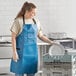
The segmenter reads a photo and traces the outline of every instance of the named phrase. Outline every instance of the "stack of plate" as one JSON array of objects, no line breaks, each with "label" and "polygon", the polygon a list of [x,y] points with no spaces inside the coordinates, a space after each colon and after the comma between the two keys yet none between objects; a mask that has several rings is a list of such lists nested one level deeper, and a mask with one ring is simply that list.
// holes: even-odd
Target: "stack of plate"
[{"label": "stack of plate", "polygon": [[52,32],[48,34],[49,39],[50,38],[57,39],[67,38],[67,34],[64,32]]}]

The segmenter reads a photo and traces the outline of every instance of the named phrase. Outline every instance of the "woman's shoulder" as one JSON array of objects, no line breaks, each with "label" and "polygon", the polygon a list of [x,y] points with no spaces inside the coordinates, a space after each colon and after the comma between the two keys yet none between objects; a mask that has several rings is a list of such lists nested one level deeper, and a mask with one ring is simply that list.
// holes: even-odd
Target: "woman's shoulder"
[{"label": "woman's shoulder", "polygon": [[22,18],[15,18],[15,21],[22,22]]},{"label": "woman's shoulder", "polygon": [[19,23],[19,24],[21,27],[23,23],[23,19],[21,18],[15,18],[15,22]]}]

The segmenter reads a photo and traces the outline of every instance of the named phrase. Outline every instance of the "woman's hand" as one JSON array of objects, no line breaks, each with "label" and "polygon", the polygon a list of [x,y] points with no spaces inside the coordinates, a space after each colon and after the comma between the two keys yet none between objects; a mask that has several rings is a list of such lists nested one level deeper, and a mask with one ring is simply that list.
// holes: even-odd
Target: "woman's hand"
[{"label": "woman's hand", "polygon": [[54,44],[54,41],[49,40],[49,44],[52,45]]},{"label": "woman's hand", "polygon": [[61,44],[59,42],[54,40],[55,41],[51,41],[50,39],[50,45],[57,44]]},{"label": "woman's hand", "polygon": [[13,55],[13,59],[16,63],[19,58],[17,52],[14,52]]}]

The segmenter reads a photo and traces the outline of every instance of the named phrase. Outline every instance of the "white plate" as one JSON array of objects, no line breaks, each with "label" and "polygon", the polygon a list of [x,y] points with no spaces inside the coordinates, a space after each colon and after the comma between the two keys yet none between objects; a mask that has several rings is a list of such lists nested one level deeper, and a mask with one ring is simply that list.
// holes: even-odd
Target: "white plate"
[{"label": "white plate", "polygon": [[65,54],[65,50],[63,46],[60,44],[52,44],[54,45],[50,46],[49,51],[49,55],[64,55]]}]

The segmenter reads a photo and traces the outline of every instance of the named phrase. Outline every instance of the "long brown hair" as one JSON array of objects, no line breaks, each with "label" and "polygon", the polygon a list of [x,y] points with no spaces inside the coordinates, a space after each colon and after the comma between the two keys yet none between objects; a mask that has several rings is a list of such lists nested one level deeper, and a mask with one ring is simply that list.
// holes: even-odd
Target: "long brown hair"
[{"label": "long brown hair", "polygon": [[22,7],[20,11],[17,15],[16,18],[23,17],[23,19],[26,12],[27,11],[31,11],[33,9],[31,8],[36,8],[36,6],[32,3],[25,2]]}]

